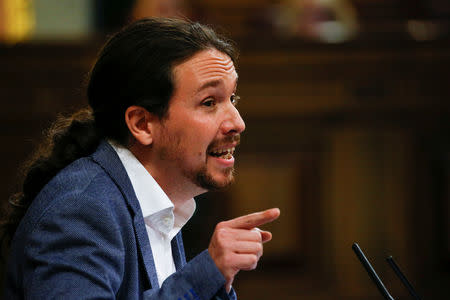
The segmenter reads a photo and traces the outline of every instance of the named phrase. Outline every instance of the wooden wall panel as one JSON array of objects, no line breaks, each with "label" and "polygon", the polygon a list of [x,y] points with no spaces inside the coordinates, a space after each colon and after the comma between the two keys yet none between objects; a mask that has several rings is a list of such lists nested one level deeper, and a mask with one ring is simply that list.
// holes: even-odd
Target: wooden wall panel
[{"label": "wooden wall panel", "polygon": [[[279,204],[283,208],[281,217],[273,226],[276,241],[269,247],[258,271],[240,274],[235,283],[242,299],[361,299],[378,298],[377,293],[351,251],[350,245],[355,239],[365,248],[382,275],[392,284],[396,295],[405,295],[382,260],[387,251],[395,255],[426,298],[444,299],[449,294],[443,287],[450,282],[450,270],[444,265],[446,244],[436,242],[440,224],[445,224],[435,194],[435,174],[429,162],[436,149],[445,149],[448,137],[450,109],[450,44],[351,44],[330,46],[293,43],[259,45],[245,42],[241,44],[242,54],[238,68],[240,79],[238,90],[243,99],[239,107],[247,125],[237,156],[237,185],[221,194],[205,195],[209,204],[202,204],[197,217],[203,222],[193,223],[185,244],[191,249],[204,249],[218,218],[234,217],[238,214]],[[12,48],[0,47],[0,97],[2,105],[0,112],[1,136],[5,145],[0,152],[3,169],[0,176],[0,196],[4,202],[15,186],[18,166],[28,154],[40,134],[60,112],[68,112],[87,104],[83,94],[83,82],[98,49],[96,42],[89,45],[24,45]],[[262,183],[266,186],[267,194],[262,192]]]}]

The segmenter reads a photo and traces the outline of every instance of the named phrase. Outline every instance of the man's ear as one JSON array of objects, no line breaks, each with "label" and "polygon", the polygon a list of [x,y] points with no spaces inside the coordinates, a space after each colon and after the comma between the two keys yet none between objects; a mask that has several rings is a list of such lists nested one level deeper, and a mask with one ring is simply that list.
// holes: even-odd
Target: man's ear
[{"label": "man's ear", "polygon": [[144,108],[139,106],[131,106],[126,109],[125,115],[125,121],[129,130],[132,135],[140,144],[145,145],[151,145],[153,141],[153,122],[155,121],[156,117]]}]

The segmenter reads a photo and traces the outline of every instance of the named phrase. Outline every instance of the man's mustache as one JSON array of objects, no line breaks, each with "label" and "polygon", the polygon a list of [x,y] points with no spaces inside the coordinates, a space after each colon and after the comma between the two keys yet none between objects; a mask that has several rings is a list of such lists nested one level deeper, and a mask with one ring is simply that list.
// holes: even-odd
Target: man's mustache
[{"label": "man's mustache", "polygon": [[236,146],[240,144],[240,134],[235,134],[237,135],[229,136],[228,136],[220,140],[213,141],[210,145],[209,144],[208,150],[213,150],[211,149],[219,148],[223,145],[227,145],[232,143],[236,143]]}]

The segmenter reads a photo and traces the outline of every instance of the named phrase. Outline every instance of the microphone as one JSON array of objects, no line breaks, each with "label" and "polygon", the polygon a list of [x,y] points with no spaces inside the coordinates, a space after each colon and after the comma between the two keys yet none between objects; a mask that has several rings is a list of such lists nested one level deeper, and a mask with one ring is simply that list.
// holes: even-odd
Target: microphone
[{"label": "microphone", "polygon": [[414,299],[418,300],[422,300],[421,299],[417,293],[415,291],[413,287],[407,279],[405,275],[403,274],[398,266],[395,262],[392,256],[390,256],[386,258],[387,261],[394,271],[399,278],[407,289]]},{"label": "microphone", "polygon": [[376,285],[378,289],[385,299],[390,300],[395,300],[389,293],[388,291],[368,260],[362,251],[357,243],[353,243],[352,248],[358,258],[366,270],[373,281]]}]

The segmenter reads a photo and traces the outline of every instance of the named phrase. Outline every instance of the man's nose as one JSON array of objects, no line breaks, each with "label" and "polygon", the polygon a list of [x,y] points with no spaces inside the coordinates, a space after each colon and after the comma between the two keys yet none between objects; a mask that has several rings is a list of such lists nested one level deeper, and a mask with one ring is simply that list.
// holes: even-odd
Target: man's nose
[{"label": "man's nose", "polygon": [[226,118],[223,122],[221,128],[222,126],[222,133],[226,135],[240,133],[244,131],[245,129],[245,123],[242,118],[235,106],[231,106],[227,112]]}]

